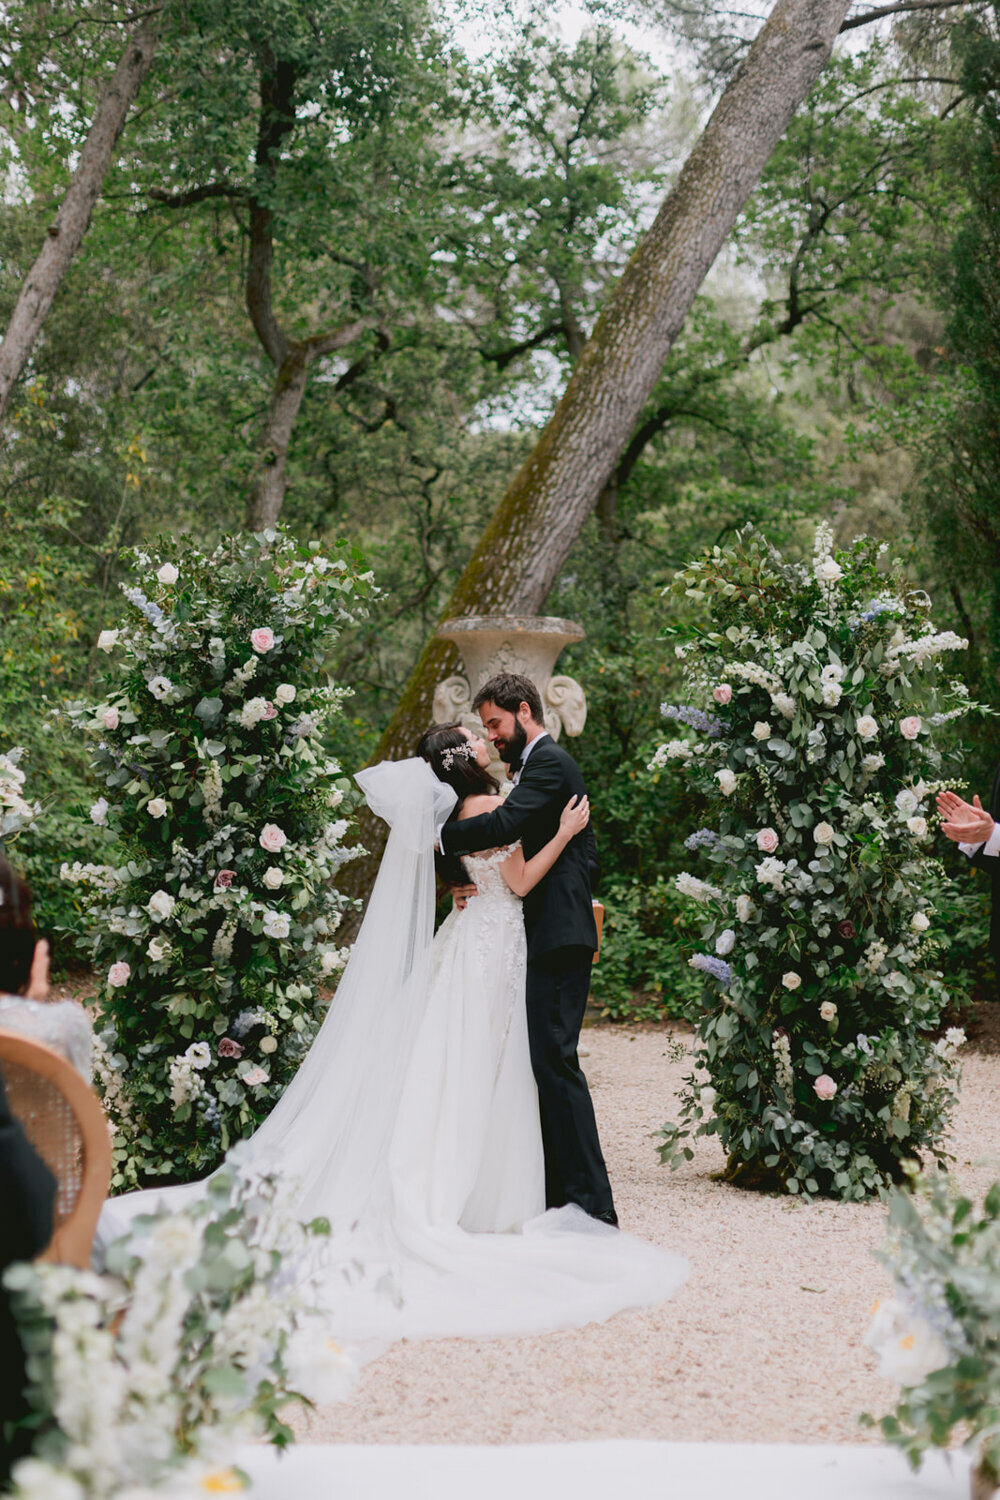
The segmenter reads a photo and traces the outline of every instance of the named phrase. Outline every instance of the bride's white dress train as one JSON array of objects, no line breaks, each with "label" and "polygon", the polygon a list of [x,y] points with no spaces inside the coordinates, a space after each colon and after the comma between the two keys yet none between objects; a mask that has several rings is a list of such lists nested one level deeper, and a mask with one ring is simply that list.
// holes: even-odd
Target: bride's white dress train
[{"label": "bride's white dress train", "polygon": [[[294,1181],[299,1216],[329,1218],[332,1233],[322,1252],[321,1287],[336,1335],[357,1342],[415,1337],[528,1335],[605,1319],[624,1308],[666,1301],[686,1279],[688,1263],[666,1251],[592,1220],[575,1206],[544,1212],[543,1157],[524,1006],[525,938],[519,903],[498,871],[506,851],[465,860],[479,891],[462,912],[452,912],[433,939],[433,838],[455,797],[422,760],[377,765],[357,777],[373,810],[390,824],[390,838],[361,931],[327,1018],[299,1073],[248,1146],[251,1165]],[[139,1213],[179,1205],[201,1190],[198,1185],[132,1194],[110,1202],[102,1215],[98,1241],[105,1246]]]}]

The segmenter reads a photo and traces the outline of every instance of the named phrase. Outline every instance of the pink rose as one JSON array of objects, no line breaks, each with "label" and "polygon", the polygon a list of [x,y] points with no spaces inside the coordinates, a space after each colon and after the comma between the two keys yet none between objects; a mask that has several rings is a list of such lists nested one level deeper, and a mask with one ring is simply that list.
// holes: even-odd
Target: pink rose
[{"label": "pink rose", "polygon": [[278,711],[274,704],[270,701],[266,701],[264,710],[262,716],[262,720],[271,720],[277,717]]},{"label": "pink rose", "polygon": [[251,631],[250,640],[253,650],[263,655],[274,647],[274,633],[269,627],[260,627]]},{"label": "pink rose", "polygon": [[266,852],[277,853],[281,851],[287,842],[287,836],[279,826],[274,824],[266,824],[259,836],[259,844]]},{"label": "pink rose", "polygon": [[899,724],[900,733],[908,740],[915,740],[921,731],[922,725],[922,721],[919,716],[913,715],[902,719]]},{"label": "pink rose", "polygon": [[778,846],[779,842],[778,834],[771,827],[767,827],[757,832],[756,841],[758,849],[767,853],[773,853]]},{"label": "pink rose", "polygon": [[229,889],[231,886],[236,875],[236,871],[229,869],[223,869],[218,872],[215,882],[215,886],[220,889]]},{"label": "pink rose", "polygon": [[243,1080],[244,1084],[250,1087],[256,1087],[264,1084],[269,1081],[269,1075],[265,1068],[257,1067],[247,1071],[243,1076]]},{"label": "pink rose", "polygon": [[814,1090],[819,1099],[826,1101],[832,1100],[837,1092],[837,1083],[828,1075],[822,1074],[815,1080]]},{"label": "pink rose", "polygon": [[107,978],[108,986],[113,987],[122,987],[126,985],[131,975],[130,964],[120,961],[115,963],[110,967]]},{"label": "pink rose", "polygon": [[242,1055],[243,1049],[240,1043],[228,1037],[223,1037],[219,1042],[217,1051],[220,1058],[238,1058]]},{"label": "pink rose", "polygon": [[726,683],[722,683],[713,688],[713,697],[716,702],[721,705],[727,704],[731,701],[732,695],[732,688],[730,684]]},{"label": "pink rose", "polygon": [[105,727],[110,730],[116,729],[119,724],[119,714],[117,708],[111,707],[102,712],[102,720]]}]

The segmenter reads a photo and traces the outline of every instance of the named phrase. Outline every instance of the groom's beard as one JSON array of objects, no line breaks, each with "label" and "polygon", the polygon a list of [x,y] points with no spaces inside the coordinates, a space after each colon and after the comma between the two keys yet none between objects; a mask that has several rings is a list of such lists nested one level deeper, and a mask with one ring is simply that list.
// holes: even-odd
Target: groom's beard
[{"label": "groom's beard", "polygon": [[509,738],[501,742],[497,741],[497,749],[501,760],[510,765],[520,760],[527,743],[527,735],[522,725],[515,719],[514,728]]}]

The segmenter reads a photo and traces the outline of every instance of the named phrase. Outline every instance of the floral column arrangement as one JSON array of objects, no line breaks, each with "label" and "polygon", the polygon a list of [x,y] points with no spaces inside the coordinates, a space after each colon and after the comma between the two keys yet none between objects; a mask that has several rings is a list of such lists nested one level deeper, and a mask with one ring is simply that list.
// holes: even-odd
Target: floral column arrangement
[{"label": "floral column arrangement", "polygon": [[95,741],[94,764],[104,786],[90,816],[111,829],[122,857],[115,866],[63,866],[63,877],[78,886],[89,930],[88,946],[102,979],[97,1075],[115,1130],[115,1186],[200,1176],[216,1165],[232,1140],[250,1133],[269,1111],[294,1073],[321,1020],[316,986],[345,961],[334,937],[346,899],[331,887],[338,868],[357,851],[345,845],[351,784],[323,750],[323,733],[347,691],[329,685],[323,662],[342,627],[363,615],[375,591],[357,556],[346,549],[330,557],[270,530],[257,536],[230,538],[209,556],[187,543],[131,554],[137,583],[122,586],[130,615],[118,629],[103,631],[97,645],[118,661],[103,703],[72,708],[73,719]]},{"label": "floral column arrangement", "polygon": [[674,765],[717,811],[715,822],[686,841],[715,866],[711,881],[685,872],[677,887],[704,907],[703,951],[690,960],[713,980],[698,1030],[695,1069],[681,1097],[681,1121],[663,1127],[661,1157],[675,1165],[690,1155],[691,1134],[717,1134],[728,1155],[727,1176],[746,1183],[782,1184],[788,1191],[860,1199],[899,1179],[902,1161],[923,1152],[943,1153],[963,1033],[954,1029],[935,1040],[947,997],[935,938],[933,895],[947,878],[931,852],[930,809],[941,761],[932,739],[938,725],[973,708],[963,683],[946,678],[940,658],[968,642],[931,624],[929,598],[883,564],[884,547],[864,538],[834,555],[830,529],[819,527],[812,566],[789,564],[751,528],[679,574],[673,591],[709,610],[710,622],[678,646],[691,705],[663,707],[664,716],[695,731],[661,745],[650,768]]}]

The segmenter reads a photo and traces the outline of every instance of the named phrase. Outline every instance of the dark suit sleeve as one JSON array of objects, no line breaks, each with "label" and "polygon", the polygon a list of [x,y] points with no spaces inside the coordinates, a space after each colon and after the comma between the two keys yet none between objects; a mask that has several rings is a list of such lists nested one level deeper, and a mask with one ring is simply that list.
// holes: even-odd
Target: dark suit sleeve
[{"label": "dark suit sleeve", "polygon": [[536,751],[529,759],[520,780],[501,807],[493,812],[445,824],[441,834],[442,847],[445,855],[471,853],[512,843],[519,838],[530,821],[551,804],[563,785],[562,771],[558,760],[538,756]]},{"label": "dark suit sleeve", "polygon": [[597,895],[601,877],[601,867],[598,849],[591,820],[584,832],[584,837],[592,894]]},{"label": "dark suit sleeve", "polygon": [[18,1120],[11,1113],[0,1082],[0,1204],[4,1205],[0,1219],[0,1266],[32,1258],[43,1250],[51,1238],[53,1226],[53,1208],[57,1187],[55,1178],[29,1142]]}]

